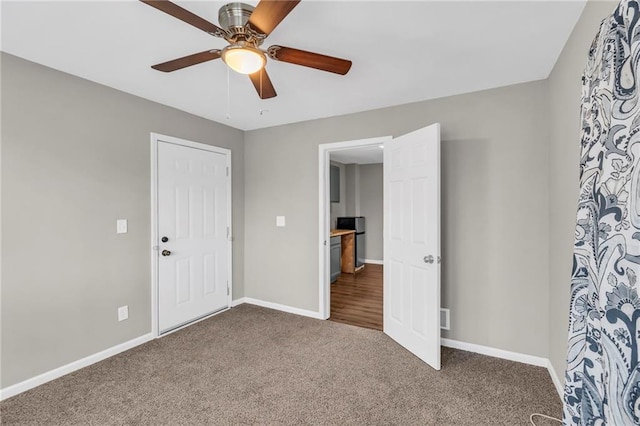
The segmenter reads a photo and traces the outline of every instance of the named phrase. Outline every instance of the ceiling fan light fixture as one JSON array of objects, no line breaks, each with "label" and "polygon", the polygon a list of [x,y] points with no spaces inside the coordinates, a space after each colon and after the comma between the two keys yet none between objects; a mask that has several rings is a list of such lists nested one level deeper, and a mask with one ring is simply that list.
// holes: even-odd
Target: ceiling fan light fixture
[{"label": "ceiling fan light fixture", "polygon": [[262,69],[266,63],[266,58],[263,52],[254,47],[245,45],[229,45],[222,50],[221,57],[226,64],[233,70],[242,74],[252,74]]}]

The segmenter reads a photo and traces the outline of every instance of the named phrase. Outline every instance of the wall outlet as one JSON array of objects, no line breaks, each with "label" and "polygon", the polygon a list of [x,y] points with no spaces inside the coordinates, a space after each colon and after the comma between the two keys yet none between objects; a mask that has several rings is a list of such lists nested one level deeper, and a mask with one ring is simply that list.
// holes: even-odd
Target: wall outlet
[{"label": "wall outlet", "polygon": [[446,308],[441,308],[440,313],[440,317],[441,329],[448,330],[450,330],[450,310]]},{"label": "wall outlet", "polygon": [[118,321],[123,321],[127,319],[128,319],[128,305],[124,305],[126,306],[119,307],[118,310]]},{"label": "wall outlet", "polygon": [[285,227],[285,216],[276,216],[276,226],[279,227]]}]

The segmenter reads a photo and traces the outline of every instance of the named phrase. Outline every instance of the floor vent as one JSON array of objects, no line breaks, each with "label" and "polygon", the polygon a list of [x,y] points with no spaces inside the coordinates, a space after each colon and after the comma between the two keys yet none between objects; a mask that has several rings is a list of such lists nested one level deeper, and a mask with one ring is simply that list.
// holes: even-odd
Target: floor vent
[{"label": "floor vent", "polygon": [[440,319],[441,329],[448,330],[450,329],[450,310],[445,308],[441,308],[440,313]]}]

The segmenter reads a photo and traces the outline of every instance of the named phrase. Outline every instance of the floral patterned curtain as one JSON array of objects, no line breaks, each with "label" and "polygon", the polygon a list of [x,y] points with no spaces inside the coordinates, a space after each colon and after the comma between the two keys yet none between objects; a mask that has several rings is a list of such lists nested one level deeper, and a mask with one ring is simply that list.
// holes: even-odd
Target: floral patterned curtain
[{"label": "floral patterned curtain", "polygon": [[580,169],[580,190],[572,270],[568,356],[564,400],[564,425],[627,425],[640,424],[640,367],[638,363],[640,304],[638,276],[640,272],[640,126],[640,110],[637,78],[640,56],[640,9],[638,1],[621,1],[612,15],[604,20],[589,52],[588,61],[583,77],[581,118],[582,122]]}]

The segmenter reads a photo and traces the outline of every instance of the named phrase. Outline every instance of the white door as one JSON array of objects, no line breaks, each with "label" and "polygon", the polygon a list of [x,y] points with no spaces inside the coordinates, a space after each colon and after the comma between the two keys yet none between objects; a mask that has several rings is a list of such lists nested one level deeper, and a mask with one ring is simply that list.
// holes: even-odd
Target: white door
[{"label": "white door", "polygon": [[228,247],[229,221],[228,196],[228,154],[158,141],[157,157],[158,164],[158,317],[160,334],[222,309],[228,307],[229,252]]},{"label": "white door", "polygon": [[440,370],[440,159],[440,124],[435,124],[384,143],[384,313],[383,324],[384,332],[435,369]]}]

